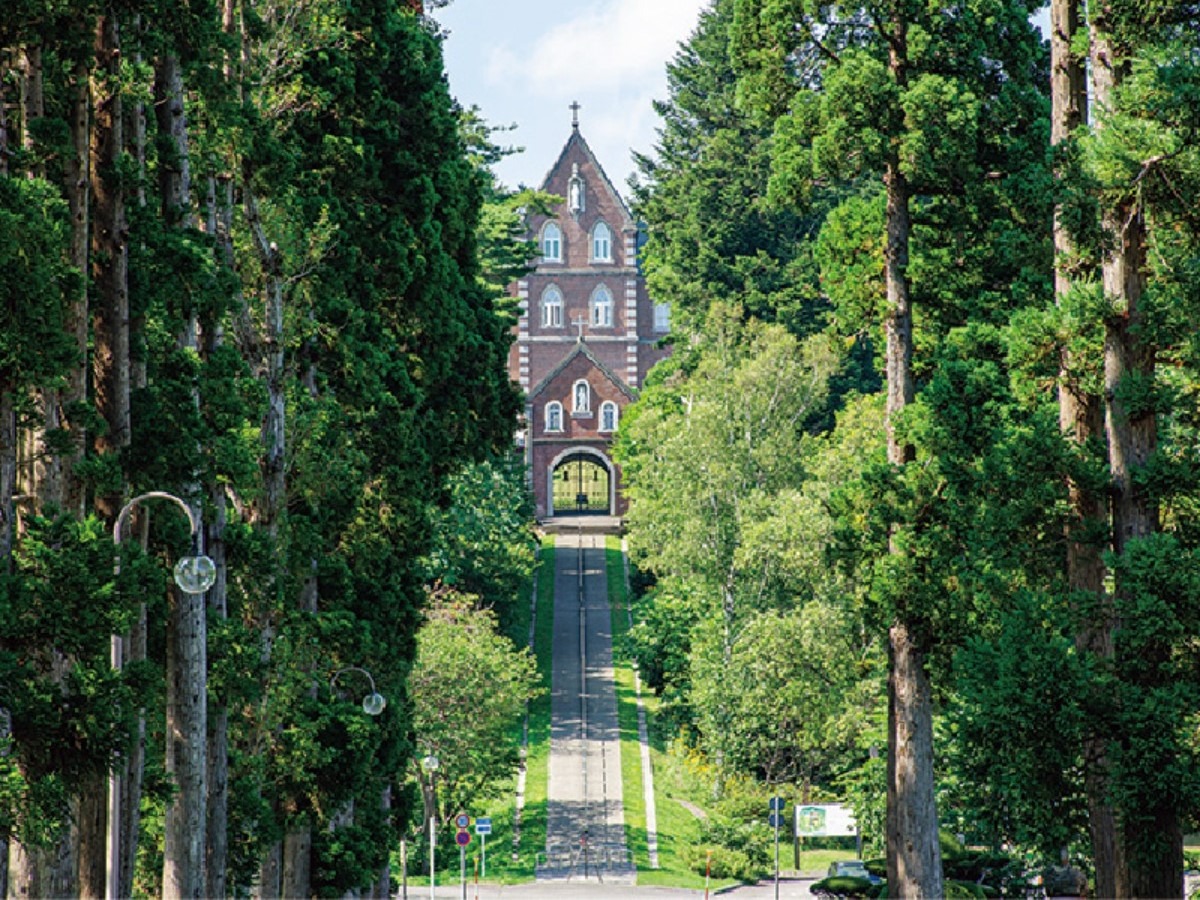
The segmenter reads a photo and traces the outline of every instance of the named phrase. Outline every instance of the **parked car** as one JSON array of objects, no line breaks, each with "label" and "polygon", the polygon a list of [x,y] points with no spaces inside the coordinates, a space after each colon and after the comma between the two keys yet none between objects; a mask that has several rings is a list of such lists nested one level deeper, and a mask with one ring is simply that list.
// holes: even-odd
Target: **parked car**
[{"label": "parked car", "polygon": [[869,871],[863,861],[858,859],[831,862],[827,872],[827,877],[854,877],[867,880],[874,884],[879,884],[883,880]]}]

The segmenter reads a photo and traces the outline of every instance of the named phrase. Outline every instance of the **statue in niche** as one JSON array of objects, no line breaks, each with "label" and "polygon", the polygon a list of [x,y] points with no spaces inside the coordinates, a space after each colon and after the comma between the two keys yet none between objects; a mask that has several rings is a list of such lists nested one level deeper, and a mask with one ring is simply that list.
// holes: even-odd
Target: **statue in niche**
[{"label": "statue in niche", "polygon": [[579,174],[579,169],[578,164],[573,164],[572,174],[568,186],[568,202],[571,212],[575,214],[581,213],[584,209],[584,186],[583,181]]}]

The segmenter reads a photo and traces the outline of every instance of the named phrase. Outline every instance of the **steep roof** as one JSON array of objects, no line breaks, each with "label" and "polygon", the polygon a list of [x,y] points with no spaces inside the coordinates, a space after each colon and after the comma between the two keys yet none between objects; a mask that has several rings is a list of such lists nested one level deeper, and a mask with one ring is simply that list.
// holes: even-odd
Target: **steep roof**
[{"label": "steep roof", "polygon": [[632,401],[636,398],[634,393],[627,384],[593,354],[581,335],[571,352],[566,355],[528,394],[528,399],[532,400],[548,387],[569,365],[572,361],[581,355],[585,356],[597,370]]},{"label": "steep roof", "polygon": [[629,209],[621,195],[614,186],[582,135],[576,120],[572,126],[572,132],[555,162],[550,168],[541,185],[541,190],[548,190],[551,182],[558,171],[567,167],[567,160],[573,148],[578,148],[600,176],[603,186],[614,199],[624,218],[623,227],[633,228],[635,223]]}]

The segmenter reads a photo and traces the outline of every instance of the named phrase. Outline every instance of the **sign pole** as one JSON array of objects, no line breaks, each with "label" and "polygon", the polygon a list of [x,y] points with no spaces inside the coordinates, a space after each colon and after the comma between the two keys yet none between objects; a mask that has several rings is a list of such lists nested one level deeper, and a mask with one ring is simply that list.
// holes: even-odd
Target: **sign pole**
[{"label": "sign pole", "polygon": [[774,883],[774,900],[779,900],[780,867],[779,850],[779,824],[781,816],[777,813],[775,816],[774,841],[775,864]]},{"label": "sign pole", "polygon": [[435,880],[436,882],[435,867],[436,835],[436,816],[432,816],[430,820],[430,895],[431,900],[435,900]]},{"label": "sign pole", "polygon": [[479,832],[481,843],[481,876],[486,880],[486,831],[482,832]]},{"label": "sign pole", "polygon": [[774,828],[774,900],[779,900],[780,866],[779,831],[785,805],[783,798],[776,796],[769,800],[769,824]]},{"label": "sign pole", "polygon": [[461,894],[462,900],[466,900],[467,890],[466,882],[465,845],[460,845],[460,872]]}]

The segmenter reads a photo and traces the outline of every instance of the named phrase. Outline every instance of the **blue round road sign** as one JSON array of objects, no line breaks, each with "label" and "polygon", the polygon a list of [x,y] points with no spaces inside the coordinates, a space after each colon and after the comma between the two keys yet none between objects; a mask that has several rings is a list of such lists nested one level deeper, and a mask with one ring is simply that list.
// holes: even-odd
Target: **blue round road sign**
[{"label": "blue round road sign", "polygon": [[455,823],[458,828],[463,829],[467,828],[470,823],[470,817],[466,814],[458,814],[455,819]]},{"label": "blue round road sign", "polygon": [[466,847],[470,843],[471,839],[470,833],[465,830],[459,830],[456,834],[456,838],[455,838],[457,845]]}]

